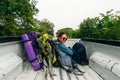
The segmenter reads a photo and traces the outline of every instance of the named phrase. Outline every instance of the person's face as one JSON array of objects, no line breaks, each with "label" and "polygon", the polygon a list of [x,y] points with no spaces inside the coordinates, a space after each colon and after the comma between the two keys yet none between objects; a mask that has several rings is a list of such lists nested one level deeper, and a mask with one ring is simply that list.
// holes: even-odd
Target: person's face
[{"label": "person's face", "polygon": [[58,38],[61,43],[65,43],[66,39],[67,41],[67,36],[68,35],[64,34],[62,36]]}]

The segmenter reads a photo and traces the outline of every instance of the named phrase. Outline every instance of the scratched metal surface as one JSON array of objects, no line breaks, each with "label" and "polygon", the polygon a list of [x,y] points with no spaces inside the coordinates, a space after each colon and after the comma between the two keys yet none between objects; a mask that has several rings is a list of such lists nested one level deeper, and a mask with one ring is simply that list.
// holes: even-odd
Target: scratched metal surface
[{"label": "scratched metal surface", "polygon": [[23,72],[14,80],[103,80],[99,75],[88,66],[80,66],[79,64],[79,68],[84,71],[86,72],[82,75],[77,75],[73,73],[69,73],[64,70],[60,68],[57,68],[53,67],[52,69],[52,73],[51,77],[48,69],[50,68],[48,67],[47,69],[43,68],[37,71],[34,71],[31,66],[29,62],[25,62],[27,63],[24,63],[24,68]]},{"label": "scratched metal surface", "polygon": [[[50,68],[50,67],[39,69],[41,70],[35,71],[33,70],[29,62],[25,62],[27,63],[24,63],[24,69],[22,73],[15,79],[18,80],[103,80],[98,74],[87,65],[86,66],[82,66],[78,65],[79,69],[85,72],[83,75],[77,75],[73,73],[69,73],[65,71],[65,70],[61,68],[56,68],[54,67]],[[69,39],[65,44],[68,46],[72,47],[74,44],[74,43],[79,41],[79,39],[73,39],[75,40]],[[51,68],[51,72],[50,70]]]},{"label": "scratched metal surface", "polygon": [[[88,65],[84,66],[80,66],[79,64],[79,69],[83,70],[86,72],[82,75],[76,75],[72,73],[69,73],[64,70],[60,68],[58,68],[52,67],[52,71],[50,73],[49,70],[50,69],[49,67],[40,69],[41,70],[35,71],[33,70],[29,62],[26,62],[26,58],[27,59],[25,55],[25,51],[22,45],[21,46],[21,42],[15,41],[16,42],[1,43],[0,46],[0,56],[4,55],[8,55],[9,53],[16,54],[23,59],[23,64],[24,62],[23,68],[17,69],[19,68],[11,69],[10,73],[12,71],[16,74],[18,73],[20,74],[16,77],[13,73],[11,74],[9,73],[3,74],[4,73],[0,67],[0,80],[7,80],[5,79],[13,80],[13,79],[10,78],[14,76],[15,76],[14,80],[115,80],[120,80],[120,47],[113,46],[102,44],[90,42],[86,42],[84,41],[85,46],[88,54],[89,62],[89,67]],[[64,43],[68,46],[72,47],[74,44],[74,43],[79,41],[79,39],[68,39],[66,43]],[[7,75],[10,74],[11,77],[8,77],[4,78],[6,74]],[[12,64],[10,63],[6,64],[8,65]],[[19,67],[23,66],[21,65],[17,66]],[[7,63],[5,62],[4,62],[5,64]],[[10,57],[9,59],[11,59]],[[21,72],[23,73],[20,73]]]}]

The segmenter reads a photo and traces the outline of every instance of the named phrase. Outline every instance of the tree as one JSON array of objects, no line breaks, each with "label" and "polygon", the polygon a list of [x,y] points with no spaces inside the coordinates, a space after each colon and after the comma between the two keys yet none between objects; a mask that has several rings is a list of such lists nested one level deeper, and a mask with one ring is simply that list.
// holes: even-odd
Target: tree
[{"label": "tree", "polygon": [[106,14],[104,14],[100,13],[100,17],[90,18],[85,19],[84,21],[80,23],[79,27],[80,33],[80,37],[87,38],[95,38],[104,39],[108,39],[111,40],[109,39],[119,40],[120,38],[120,34],[119,36],[120,32],[120,23],[119,25],[120,21],[120,15],[114,14],[111,12],[114,10],[109,10],[111,11],[107,11]]},{"label": "tree", "polygon": [[78,29],[74,30],[73,30],[72,34],[72,38],[80,38],[80,30]]},{"label": "tree", "polygon": [[80,37],[88,38],[92,37],[91,36],[95,38],[95,36],[96,38],[98,33],[95,33],[97,28],[97,24],[96,26],[97,22],[98,18],[99,19],[98,17],[95,18],[88,18],[84,20],[83,19],[83,23],[82,21],[79,26],[80,32]]},{"label": "tree", "polygon": [[56,34],[58,34],[60,32],[65,32],[69,38],[72,38],[72,34],[73,30],[72,28],[63,28],[59,30],[58,30]]},{"label": "tree", "polygon": [[38,9],[34,6],[36,5],[36,1],[34,0],[1,0],[0,3],[0,31],[1,29],[0,34],[0,36],[16,36],[17,31],[22,30],[29,30],[29,28],[32,29],[35,25],[35,21],[33,16],[38,12]]},{"label": "tree", "polygon": [[37,28],[41,34],[47,33],[53,37],[54,35],[54,24],[49,21],[50,20],[45,19],[44,20],[38,21],[37,26]]}]

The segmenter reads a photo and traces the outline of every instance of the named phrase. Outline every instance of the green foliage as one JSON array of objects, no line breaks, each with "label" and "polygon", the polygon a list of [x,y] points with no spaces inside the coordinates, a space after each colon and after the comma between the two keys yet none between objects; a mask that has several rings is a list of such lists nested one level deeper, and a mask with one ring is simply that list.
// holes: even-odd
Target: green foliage
[{"label": "green foliage", "polygon": [[65,32],[67,34],[68,38],[72,38],[72,34],[73,30],[72,28],[65,28],[58,30],[56,34],[58,34],[60,32]]},{"label": "green foliage", "polygon": [[74,30],[73,30],[72,34],[72,38],[80,38],[80,30],[78,29]]},{"label": "green foliage", "polygon": [[101,17],[89,18],[85,19],[84,21],[80,23],[79,27],[80,33],[80,37],[85,38],[96,38],[103,39],[107,39],[112,40],[110,39],[118,40],[120,39],[120,35],[119,37],[120,31],[120,23],[119,25],[120,21],[120,15],[116,14],[118,13],[114,14],[111,12],[114,10],[109,10],[111,11],[107,11],[106,14],[101,14],[100,13]]},{"label": "green foliage", "polygon": [[[0,31],[1,29],[0,33],[0,36],[16,36],[21,33],[22,32],[25,32],[23,31],[27,32],[28,30],[32,30],[31,29],[33,30],[35,30],[31,28],[33,28],[34,25],[35,27],[35,21],[33,17],[33,15],[35,15],[38,11],[39,10],[35,7],[36,1],[34,0],[1,0],[0,3]],[[21,32],[19,31],[21,30]],[[27,31],[25,31],[26,29]]]},{"label": "green foliage", "polygon": [[83,20],[79,25],[79,29],[75,30],[74,30],[70,28],[64,28],[60,30],[58,30],[58,32],[63,31],[67,33],[68,37],[73,38],[92,38],[103,39],[116,40],[120,40],[120,34],[119,36],[120,32],[120,12],[118,11],[115,13],[113,13],[113,10],[109,10],[111,11],[108,11],[104,14],[100,13],[100,17],[91,18],[87,17],[89,18]]},{"label": "green foliage", "polygon": [[[0,36],[18,36],[24,33],[26,33],[32,31],[36,31],[41,33],[42,34],[47,33],[52,36],[54,36],[54,24],[49,21],[50,20],[45,19],[40,21],[35,19],[36,18],[32,17],[38,13],[38,9],[35,6],[37,2],[35,1],[37,0],[1,0],[0,3]],[[105,14],[101,13],[100,12],[100,17],[90,18],[84,19],[79,25],[79,29],[75,30],[74,30],[71,28],[65,28],[58,30],[58,32],[63,31],[67,34],[69,38],[92,38],[107,39],[112,40],[110,39],[119,40],[120,38],[120,12],[118,11],[115,12],[117,13],[113,13],[113,10],[109,10],[111,11],[107,11]]]},{"label": "green foliage", "polygon": [[38,21],[37,26],[38,29],[41,34],[48,33],[49,35],[53,37],[54,35],[54,24],[49,21],[50,20],[45,19],[41,21]]},{"label": "green foliage", "polygon": [[47,33],[52,36],[54,35],[54,29],[53,31],[54,25],[54,24],[49,21],[46,19],[45,19],[41,21],[38,20],[33,17],[35,15],[38,13],[38,9],[35,6],[37,2],[35,1],[37,0],[1,0],[0,3],[0,31],[1,29],[0,34],[0,36],[20,36],[22,34],[27,33],[31,31],[36,31],[42,33],[40,34]]}]

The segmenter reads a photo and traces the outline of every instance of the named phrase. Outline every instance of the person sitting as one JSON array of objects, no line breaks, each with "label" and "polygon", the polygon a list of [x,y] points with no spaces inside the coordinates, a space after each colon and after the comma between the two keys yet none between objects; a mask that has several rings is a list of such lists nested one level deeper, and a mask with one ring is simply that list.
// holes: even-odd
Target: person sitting
[{"label": "person sitting", "polygon": [[72,59],[72,55],[74,54],[72,50],[73,49],[68,48],[64,43],[66,42],[67,38],[67,36],[65,32],[61,32],[59,33],[57,38],[60,43],[58,46],[59,49],[66,54],[70,56],[72,63],[72,64],[76,64],[76,61]]},{"label": "person sitting", "polygon": [[67,36],[65,32],[61,32],[59,33],[57,38],[60,43],[58,46],[60,50],[70,56],[73,64],[78,63],[81,65],[88,65],[89,63],[87,57],[87,55],[85,47],[81,42],[77,42],[71,47],[73,48],[69,47],[68,47],[64,44],[67,40]]}]

